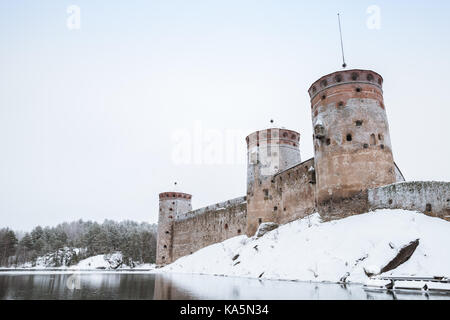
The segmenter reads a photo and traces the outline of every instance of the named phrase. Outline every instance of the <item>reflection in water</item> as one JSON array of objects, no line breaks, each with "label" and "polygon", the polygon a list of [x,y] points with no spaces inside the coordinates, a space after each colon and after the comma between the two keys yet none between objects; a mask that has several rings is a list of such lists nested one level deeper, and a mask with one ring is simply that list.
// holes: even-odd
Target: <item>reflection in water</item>
[{"label": "reflection in water", "polygon": [[89,273],[79,273],[81,289],[70,289],[67,283],[72,274],[68,273],[58,274],[19,274],[0,274],[0,299],[152,299],[154,294],[154,275],[150,274]]},{"label": "reflection in water", "polygon": [[177,300],[182,299],[246,299],[250,300],[269,299],[292,299],[296,300],[307,299],[430,299],[449,299],[450,297],[445,295],[403,294],[396,294],[380,292],[367,292],[359,285],[341,285],[337,284],[281,281],[250,279],[214,276],[159,273],[149,273],[91,272],[74,274],[79,277],[80,289],[73,289],[67,285],[70,281],[71,273],[6,273],[0,273],[0,299],[173,299]]},{"label": "reflection in water", "polygon": [[[160,299],[180,299],[176,296],[180,290],[183,294],[187,294],[195,299],[230,299],[234,300],[239,299],[247,300],[260,299],[339,299],[366,299],[364,291],[361,286],[349,286],[345,287],[337,284],[331,284],[303,282],[263,280],[244,278],[237,278],[216,276],[196,275],[189,275],[188,281],[186,275],[176,274],[159,274],[157,280],[155,290],[155,298]],[[162,287],[157,286],[161,284]]]}]

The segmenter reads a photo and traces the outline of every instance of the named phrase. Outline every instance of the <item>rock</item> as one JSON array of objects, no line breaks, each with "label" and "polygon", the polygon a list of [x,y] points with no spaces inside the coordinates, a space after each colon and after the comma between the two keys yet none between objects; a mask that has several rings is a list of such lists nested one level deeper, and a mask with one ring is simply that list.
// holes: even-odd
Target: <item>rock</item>
[{"label": "rock", "polygon": [[232,259],[232,261],[235,261],[239,256],[239,254],[236,254]]},{"label": "rock", "polygon": [[346,272],[345,275],[340,278],[340,282],[345,283],[347,278],[348,278],[349,275],[350,277],[350,273],[348,272]]},{"label": "rock", "polygon": [[[103,258],[108,263],[110,268],[113,269],[117,269],[123,265],[124,263],[123,258],[121,252],[114,252],[116,253],[109,254],[105,254]],[[134,267],[132,261],[129,261],[130,267]]]},{"label": "rock", "polygon": [[381,269],[380,273],[383,273],[392,270],[396,268],[408,260],[412,255],[415,251],[417,247],[419,244],[419,239],[415,239],[417,240],[411,242],[407,245],[401,248],[397,256],[384,267]]},{"label": "rock", "polygon": [[372,276],[380,274],[380,268],[376,266],[371,265],[371,266],[362,267],[365,273],[368,277],[372,277]]},{"label": "rock", "polygon": [[391,278],[390,283],[386,284],[385,287],[386,289],[391,290],[394,288],[395,284],[394,279],[393,281]]},{"label": "rock", "polygon": [[277,228],[278,228],[279,225],[275,223],[271,222],[264,222],[266,223],[261,223],[255,235],[256,238],[260,238],[261,237],[265,234]]},{"label": "rock", "polygon": [[381,274],[394,269],[409,260],[409,259],[415,251],[419,243],[419,239],[414,240],[401,248],[396,256],[385,266],[383,268],[379,268],[375,266],[368,266],[363,268],[365,273],[368,277],[372,277],[372,276]]}]

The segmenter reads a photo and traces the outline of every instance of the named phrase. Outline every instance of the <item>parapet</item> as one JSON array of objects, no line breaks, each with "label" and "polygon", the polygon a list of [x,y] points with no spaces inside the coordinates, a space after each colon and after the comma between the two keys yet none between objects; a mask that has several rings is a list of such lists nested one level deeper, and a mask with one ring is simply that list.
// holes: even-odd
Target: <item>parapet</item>
[{"label": "parapet", "polygon": [[195,217],[201,215],[202,215],[210,211],[216,211],[225,210],[231,207],[238,206],[236,205],[246,204],[246,196],[236,198],[226,201],[222,202],[211,205],[201,208],[180,214],[177,220],[183,220]]},{"label": "parapet", "polygon": [[353,70],[346,70],[334,72],[324,76],[314,82],[308,90],[311,100],[323,91],[331,88],[338,85],[349,84],[368,84],[373,85],[377,87],[382,90],[383,79],[381,75],[371,70],[351,69]]},{"label": "parapet", "polygon": [[163,200],[180,199],[191,200],[192,196],[192,195],[186,193],[176,192],[164,192],[159,194],[159,200]]},{"label": "parapet", "polygon": [[292,130],[276,128],[268,128],[270,129],[260,130],[252,133],[246,137],[247,147],[249,149],[253,147],[259,147],[261,143],[261,145],[279,144],[290,145],[294,147],[298,147],[300,139],[300,133]]},{"label": "parapet", "polygon": [[382,186],[368,190],[368,201],[371,210],[382,209],[401,209],[421,212],[428,215],[441,218],[450,221],[450,182],[432,181],[410,181],[391,184]]}]

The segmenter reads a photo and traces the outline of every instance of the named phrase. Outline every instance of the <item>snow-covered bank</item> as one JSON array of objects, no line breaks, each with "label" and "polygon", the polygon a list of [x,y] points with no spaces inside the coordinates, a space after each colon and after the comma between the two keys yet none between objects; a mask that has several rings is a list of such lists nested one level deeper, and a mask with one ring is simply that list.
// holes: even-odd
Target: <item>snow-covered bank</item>
[{"label": "snow-covered bank", "polygon": [[367,278],[364,270],[369,271],[379,270],[390,262],[398,253],[400,249],[414,240],[419,239],[419,245],[409,260],[395,269],[384,274],[399,276],[450,276],[450,251],[447,246],[450,241],[450,223],[442,219],[430,217],[420,213],[402,210],[379,210],[374,212],[353,216],[332,222],[321,222],[318,213],[282,226],[257,239],[240,236],[204,248],[191,255],[179,259],[158,271],[163,272],[194,273],[290,280],[339,282],[343,277],[349,282],[364,282]]},{"label": "snow-covered bank", "polygon": [[[80,261],[76,264],[70,265],[65,264],[61,266],[54,266],[53,254],[46,255],[37,259],[35,264],[28,263],[17,267],[7,268],[1,268],[5,270],[48,270],[86,270],[84,271],[93,270],[151,270],[155,269],[155,264],[135,264],[131,266],[123,262],[123,257],[120,251],[110,254],[102,254],[89,257]],[[73,251],[78,253],[80,249],[64,250],[69,253]],[[64,252],[64,257],[63,261],[65,262],[71,260],[65,258],[67,252]]]}]

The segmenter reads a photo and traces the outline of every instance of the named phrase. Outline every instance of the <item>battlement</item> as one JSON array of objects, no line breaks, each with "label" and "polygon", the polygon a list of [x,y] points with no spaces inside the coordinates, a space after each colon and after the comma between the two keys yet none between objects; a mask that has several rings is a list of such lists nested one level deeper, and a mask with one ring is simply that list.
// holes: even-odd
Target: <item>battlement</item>
[{"label": "battlement", "polygon": [[204,207],[184,213],[179,215],[177,220],[183,220],[195,217],[206,213],[207,212],[212,211],[216,211],[225,210],[231,207],[233,207],[240,204],[245,204],[246,202],[246,196],[236,198]]},{"label": "battlement", "polygon": [[275,144],[280,144],[289,145],[295,147],[299,146],[300,137],[300,133],[292,130],[276,128],[268,128],[270,129],[260,130],[252,133],[246,137],[247,147],[249,149],[253,147],[259,147],[260,145]]},{"label": "battlement", "polygon": [[192,195],[186,193],[176,192],[164,192],[159,194],[159,200],[167,200],[178,199],[182,199],[191,200],[192,196]]},{"label": "battlement", "polygon": [[382,90],[383,79],[381,75],[371,70],[351,69],[353,70],[346,70],[334,72],[324,76],[314,82],[308,90],[311,100],[313,100],[316,96],[320,95],[323,91],[337,86],[349,84],[354,85],[358,84],[361,85],[367,85],[374,86]]}]

